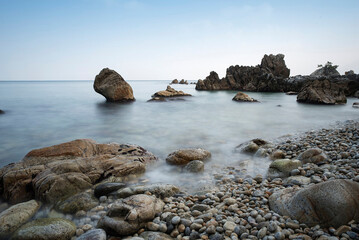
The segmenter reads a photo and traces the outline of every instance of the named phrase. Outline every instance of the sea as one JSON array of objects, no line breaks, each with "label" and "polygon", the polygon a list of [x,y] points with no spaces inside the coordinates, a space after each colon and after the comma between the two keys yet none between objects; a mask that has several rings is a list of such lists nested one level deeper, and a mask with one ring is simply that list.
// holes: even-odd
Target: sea
[{"label": "sea", "polygon": [[263,93],[253,92],[247,93],[260,103],[247,103],[231,101],[237,91],[197,91],[194,84],[184,85],[178,83],[171,86],[177,90],[181,90],[192,95],[179,101],[157,102],[147,102],[155,92],[166,89],[171,81],[136,80],[127,82],[132,86],[136,101],[129,103],[110,103],[93,89],[93,81],[0,81],[0,108],[6,112],[0,115],[0,167],[19,161],[31,150],[83,138],[93,139],[99,143],[108,143],[112,142],[137,144],[158,156],[158,164],[148,170],[145,177],[154,182],[176,183],[184,176],[174,174],[165,161],[166,156],[176,150],[183,148],[204,148],[212,153],[212,159],[205,165],[207,169],[216,169],[228,166],[238,166],[242,161],[252,162],[247,170],[248,175],[265,174],[270,160],[252,159],[233,150],[239,145],[254,138],[260,138],[270,141],[286,136],[293,136],[312,130],[330,127],[341,121],[358,119],[359,113],[351,104],[358,99],[348,98],[348,104],[327,106],[297,103],[295,95],[287,95],[283,93]]}]

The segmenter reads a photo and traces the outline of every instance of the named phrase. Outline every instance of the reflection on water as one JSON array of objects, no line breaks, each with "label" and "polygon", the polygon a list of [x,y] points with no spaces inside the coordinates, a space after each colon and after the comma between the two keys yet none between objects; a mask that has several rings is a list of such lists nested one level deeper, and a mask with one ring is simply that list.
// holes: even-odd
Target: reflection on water
[{"label": "reflection on water", "polygon": [[[173,171],[166,165],[164,160],[169,153],[180,148],[191,147],[201,147],[211,151],[213,158],[205,167],[209,169],[232,164],[236,165],[249,158],[233,152],[234,147],[243,142],[257,137],[269,140],[285,134],[295,134],[302,131],[324,127],[338,120],[356,119],[358,115],[357,109],[350,107],[355,99],[349,99],[347,104],[342,106],[325,106],[298,104],[295,96],[289,96],[282,93],[248,93],[251,97],[258,99],[261,103],[242,103],[231,101],[236,91],[220,91],[208,92],[194,90],[195,85],[172,85],[177,90],[182,90],[193,95],[184,101],[154,102],[147,102],[156,91],[164,90],[170,81],[129,81],[133,88],[136,102],[122,104],[106,102],[104,98],[93,90],[91,81],[75,81],[71,82],[0,82],[0,109],[6,110],[6,114],[0,116],[0,166],[21,160],[25,154],[31,150],[80,138],[91,138],[101,143],[112,142],[137,144],[149,150],[160,158],[159,163],[146,176],[154,180],[177,180],[173,175]],[[250,174],[263,171],[269,163],[260,159],[251,159],[247,167]]]}]

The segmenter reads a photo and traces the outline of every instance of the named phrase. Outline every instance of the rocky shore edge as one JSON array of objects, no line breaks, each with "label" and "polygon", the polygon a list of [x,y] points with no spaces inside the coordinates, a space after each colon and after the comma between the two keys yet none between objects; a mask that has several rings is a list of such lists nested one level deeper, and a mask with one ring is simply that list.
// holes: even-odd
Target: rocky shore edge
[{"label": "rocky shore edge", "polygon": [[[359,141],[358,121],[347,121],[336,127],[307,132],[300,137],[280,139],[273,144],[257,139],[241,145],[238,150],[273,160],[268,172],[268,176],[247,176],[242,166],[227,167],[213,176],[217,185],[210,191],[194,194],[188,194],[180,191],[176,186],[165,184],[138,186],[130,186],[125,183],[109,182],[94,186],[73,196],[52,208],[36,200],[31,200],[14,205],[0,213],[0,229],[1,239],[6,239],[8,232],[15,232],[10,239],[39,239],[40,234],[43,239],[132,239],[136,240],[147,239],[209,239],[213,240],[232,239],[359,239],[358,207],[359,199],[359,154],[357,150]],[[153,162],[155,157],[138,146],[132,145],[113,145],[107,146],[88,141],[87,149],[91,148],[97,154],[102,154],[101,159],[110,159],[105,153],[114,154],[114,149],[122,149],[118,154],[133,156],[128,162],[130,168],[143,156]],[[43,153],[35,150],[27,158],[28,160]],[[3,177],[1,183],[3,192]],[[270,173],[271,168],[276,171]],[[51,171],[56,172],[56,167]]]}]

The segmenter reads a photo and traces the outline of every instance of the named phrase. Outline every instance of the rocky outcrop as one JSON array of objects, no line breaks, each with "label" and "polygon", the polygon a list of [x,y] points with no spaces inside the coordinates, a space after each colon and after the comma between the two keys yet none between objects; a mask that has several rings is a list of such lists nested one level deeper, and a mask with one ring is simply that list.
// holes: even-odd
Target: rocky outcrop
[{"label": "rocky outcrop", "polygon": [[332,76],[340,76],[340,74],[336,69],[337,65],[336,67],[331,65],[332,64],[325,64],[325,65],[320,67],[320,68],[316,70],[312,73],[309,75],[313,77]]},{"label": "rocky outcrop", "polygon": [[11,207],[0,213],[0,239],[5,239],[11,235],[14,232],[22,225],[32,218],[41,206],[40,202],[38,202],[34,200],[30,200],[30,201],[22,203],[17,204]]},{"label": "rocky outcrop", "polygon": [[176,151],[172,153],[167,156],[166,161],[168,164],[175,165],[185,165],[192,161],[197,160],[205,161],[211,157],[211,153],[208,151],[204,149],[200,148],[196,148],[194,149],[181,149]]},{"label": "rocky outcrop", "polygon": [[325,104],[345,104],[347,101],[344,91],[339,85],[326,79],[318,79],[312,82],[309,82],[302,88],[297,97],[298,102],[306,103]]},{"label": "rocky outcrop", "polygon": [[196,87],[197,90],[237,90],[250,91],[271,92],[284,91],[285,86],[284,81],[285,78],[289,77],[290,70],[286,67],[283,54],[274,55],[270,54],[263,57],[261,65],[254,66],[230,66],[227,70],[226,77],[222,79],[219,79],[218,74],[212,71],[209,76],[204,80],[198,80]]},{"label": "rocky outcrop", "polygon": [[175,79],[169,84],[178,84],[180,82],[176,79]]},{"label": "rocky outcrop", "polygon": [[98,227],[103,229],[109,234],[124,236],[134,234],[149,221],[154,220],[155,215],[163,211],[164,204],[161,200],[154,197],[143,194],[139,194],[124,199],[119,202],[113,204],[106,216],[102,217],[98,223]]},{"label": "rocky outcrop", "polygon": [[147,164],[157,160],[154,155],[141,147],[136,145],[120,144],[113,143],[109,144],[99,144],[92,140],[86,139],[77,140],[49,147],[34,150],[28,153],[21,162],[15,164],[11,164],[0,169],[0,192],[5,200],[15,203],[29,200],[35,198],[47,202],[54,203],[69,196],[73,195],[91,187],[97,183],[111,177],[124,177],[133,174],[139,174],[144,172]]},{"label": "rocky outcrop", "polygon": [[58,202],[56,205],[56,209],[61,212],[65,213],[74,214],[79,211],[82,210],[87,211],[96,206],[99,204],[98,200],[93,196],[92,192],[84,192],[80,193],[70,197],[63,201]]},{"label": "rocky outcrop", "polygon": [[76,225],[72,222],[68,220],[60,218],[45,218],[41,219],[38,219],[30,222],[24,225],[19,229],[15,233],[11,239],[16,240],[55,240],[53,239],[60,240],[66,240],[71,239],[71,237],[75,235],[76,229]]},{"label": "rocky outcrop", "polygon": [[157,92],[153,95],[152,94],[152,99],[148,101],[166,101],[167,98],[175,98],[187,96],[191,96],[191,94],[184,93],[183,91],[178,91],[169,86],[167,86],[166,90]]},{"label": "rocky outcrop", "polygon": [[104,67],[96,77],[93,86],[95,91],[103,96],[108,100],[106,101],[115,102],[131,101],[135,100],[133,93],[132,87],[122,78],[122,76],[115,71]]},{"label": "rocky outcrop", "polygon": [[310,227],[314,226],[318,224],[324,227],[332,227],[336,228],[347,223],[352,220],[359,220],[359,183],[348,180],[339,180],[337,179],[313,185],[302,190],[290,189],[285,189],[275,192],[269,199],[269,204],[271,209],[283,216],[287,216],[300,222],[306,224]]},{"label": "rocky outcrop", "polygon": [[183,79],[178,83],[181,84],[186,84],[187,86],[188,82],[188,81]]},{"label": "rocky outcrop", "polygon": [[259,101],[250,97],[246,94],[242,92],[238,92],[233,98],[232,100],[240,102],[257,102]]}]

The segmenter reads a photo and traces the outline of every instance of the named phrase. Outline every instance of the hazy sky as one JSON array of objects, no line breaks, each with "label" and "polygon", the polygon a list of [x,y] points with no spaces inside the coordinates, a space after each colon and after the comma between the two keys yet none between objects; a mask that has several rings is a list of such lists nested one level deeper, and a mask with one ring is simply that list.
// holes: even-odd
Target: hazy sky
[{"label": "hazy sky", "polygon": [[263,55],[271,53],[284,53],[287,66],[291,69],[291,75],[308,74],[315,70],[317,65],[330,61],[339,66],[338,70],[342,73],[350,68],[359,73],[359,0],[304,0],[268,1],[250,0],[246,1],[234,0],[64,0],[0,0],[0,80],[91,80],[103,67],[109,67],[119,72],[126,80],[130,80],[197,79],[206,77],[212,70],[217,71],[222,78],[225,74],[226,68],[232,65],[254,65],[259,64]]}]

